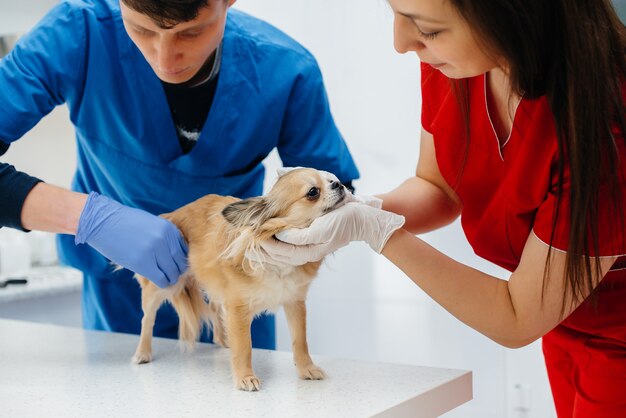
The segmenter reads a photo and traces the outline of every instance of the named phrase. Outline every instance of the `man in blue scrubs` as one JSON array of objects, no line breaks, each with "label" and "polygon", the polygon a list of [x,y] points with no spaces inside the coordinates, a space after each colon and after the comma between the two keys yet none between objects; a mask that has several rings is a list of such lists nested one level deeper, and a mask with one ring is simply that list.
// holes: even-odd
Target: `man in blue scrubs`
[{"label": "man in blue scrubs", "polygon": [[[0,163],[0,226],[58,232],[60,259],[84,272],[83,319],[86,328],[139,334],[141,315],[140,290],[130,270],[146,275],[162,288],[172,284],[186,267],[187,245],[173,224],[155,215],[171,211],[208,193],[248,197],[261,194],[264,175],[262,160],[276,147],[285,166],[309,166],[335,173],[347,185],[359,175],[354,162],[332,118],[320,71],[313,57],[291,38],[264,22],[229,8],[236,0],[62,0],[0,63],[0,155],[56,106],[66,103],[76,130],[78,164],[71,191],[49,185]],[[261,317],[252,324],[253,346],[263,348],[275,348],[274,317]],[[158,313],[155,336],[177,337],[178,318],[170,306],[165,304]],[[127,268],[113,273],[110,260]]]}]

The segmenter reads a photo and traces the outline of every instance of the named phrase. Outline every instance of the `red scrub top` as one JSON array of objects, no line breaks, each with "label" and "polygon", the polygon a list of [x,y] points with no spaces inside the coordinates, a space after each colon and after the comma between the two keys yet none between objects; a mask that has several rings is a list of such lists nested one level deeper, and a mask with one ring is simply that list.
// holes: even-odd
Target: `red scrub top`
[{"label": "red scrub top", "polygon": [[[466,146],[465,135],[466,124],[450,80],[437,70],[426,64],[422,64],[422,127],[433,135],[437,161],[442,175],[458,195],[463,205],[461,219],[463,229],[476,254],[510,271],[515,270],[519,263],[526,240],[532,232],[544,243],[550,243],[554,213],[557,200],[558,156],[557,139],[551,110],[545,97],[521,100],[517,108],[510,137],[500,146],[487,110],[485,74],[468,79],[470,142]],[[622,229],[610,204],[599,207],[599,251],[601,256],[622,255],[595,291],[599,293],[597,312],[584,303],[562,323],[579,331],[612,338],[626,344],[626,251],[624,247],[626,231]],[[569,185],[566,171],[562,204],[552,246],[563,251],[567,249],[569,225],[568,217]],[[626,184],[622,183],[622,207],[626,208]],[[620,154],[622,162],[626,161],[626,148],[621,140]],[[620,168],[626,177],[626,164],[622,163]],[[623,90],[626,98],[626,83]]]}]

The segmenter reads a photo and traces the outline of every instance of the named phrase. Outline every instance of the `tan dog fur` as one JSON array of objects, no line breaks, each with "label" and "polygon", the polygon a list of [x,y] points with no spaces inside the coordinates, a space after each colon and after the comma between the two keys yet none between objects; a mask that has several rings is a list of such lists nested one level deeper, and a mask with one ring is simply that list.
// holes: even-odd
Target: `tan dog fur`
[{"label": "tan dog fur", "polygon": [[[324,379],[325,373],[310,359],[306,337],[306,312],[305,299],[311,282],[317,274],[321,261],[298,266],[265,262],[259,243],[286,229],[307,227],[314,219],[342,205],[346,196],[345,189],[332,174],[311,169],[295,169],[281,176],[266,196],[242,200],[232,197],[208,195],[164,216],[178,227],[189,244],[189,269],[174,286],[162,290],[144,277],[136,276],[142,288],[142,308],[144,313],[139,345],[133,358],[134,363],[146,363],[152,360],[151,340],[157,309],[167,298],[180,316],[179,338],[191,348],[199,336],[204,322],[213,326],[214,342],[231,349],[231,363],[235,388],[252,391],[260,389],[260,382],[252,369],[250,324],[255,315],[265,311],[273,311],[283,305],[292,337],[292,346],[295,363],[300,379]],[[204,293],[210,298],[210,304],[205,302]],[[244,256],[253,255],[254,262]]]}]

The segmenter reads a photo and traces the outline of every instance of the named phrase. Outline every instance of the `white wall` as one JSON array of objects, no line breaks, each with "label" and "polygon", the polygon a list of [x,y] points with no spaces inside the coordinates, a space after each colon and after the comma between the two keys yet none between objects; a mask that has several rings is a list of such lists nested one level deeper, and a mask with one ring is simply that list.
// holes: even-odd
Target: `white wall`
[{"label": "white wall", "polygon": [[[313,287],[309,299],[309,335],[311,351],[316,354],[442,367],[469,369],[474,372],[474,400],[445,416],[450,417],[549,417],[554,416],[538,344],[516,351],[506,350],[462,324],[433,302],[397,269],[382,257],[376,256],[364,245],[353,244],[330,257]],[[419,66],[415,55],[400,56],[393,51],[391,14],[385,0],[262,0],[238,0],[237,7],[263,18],[289,33],[313,52],[321,65],[336,122],[344,135],[361,171],[362,177],[356,184],[359,193],[371,194],[387,191],[412,174],[418,157],[419,111]],[[75,159],[75,151],[65,108],[59,108],[23,139],[14,145],[3,160],[55,184],[68,185]],[[506,277],[506,273],[474,256],[457,223],[424,237],[430,243],[458,260],[500,277]],[[287,327],[281,312],[278,323],[278,343],[280,349],[290,349]],[[279,163],[275,154],[268,161],[268,181],[273,178],[273,170]],[[518,396],[530,409],[520,411]],[[521,395],[512,388],[519,384],[526,392]]]},{"label": "white wall", "polygon": [[76,153],[73,127],[69,121],[69,113],[66,106],[56,108],[36,126],[19,140],[13,143],[6,154],[0,157],[0,161],[13,164],[18,169],[40,178],[48,183],[69,188],[76,163]]}]

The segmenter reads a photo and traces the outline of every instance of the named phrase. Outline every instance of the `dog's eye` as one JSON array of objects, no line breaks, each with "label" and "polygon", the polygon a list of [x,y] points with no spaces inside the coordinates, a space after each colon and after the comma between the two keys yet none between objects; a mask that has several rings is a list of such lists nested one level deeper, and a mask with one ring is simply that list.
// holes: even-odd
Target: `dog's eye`
[{"label": "dog's eye", "polygon": [[306,197],[307,199],[312,200],[316,200],[319,196],[320,192],[319,188],[315,187],[313,187],[307,192]]}]

